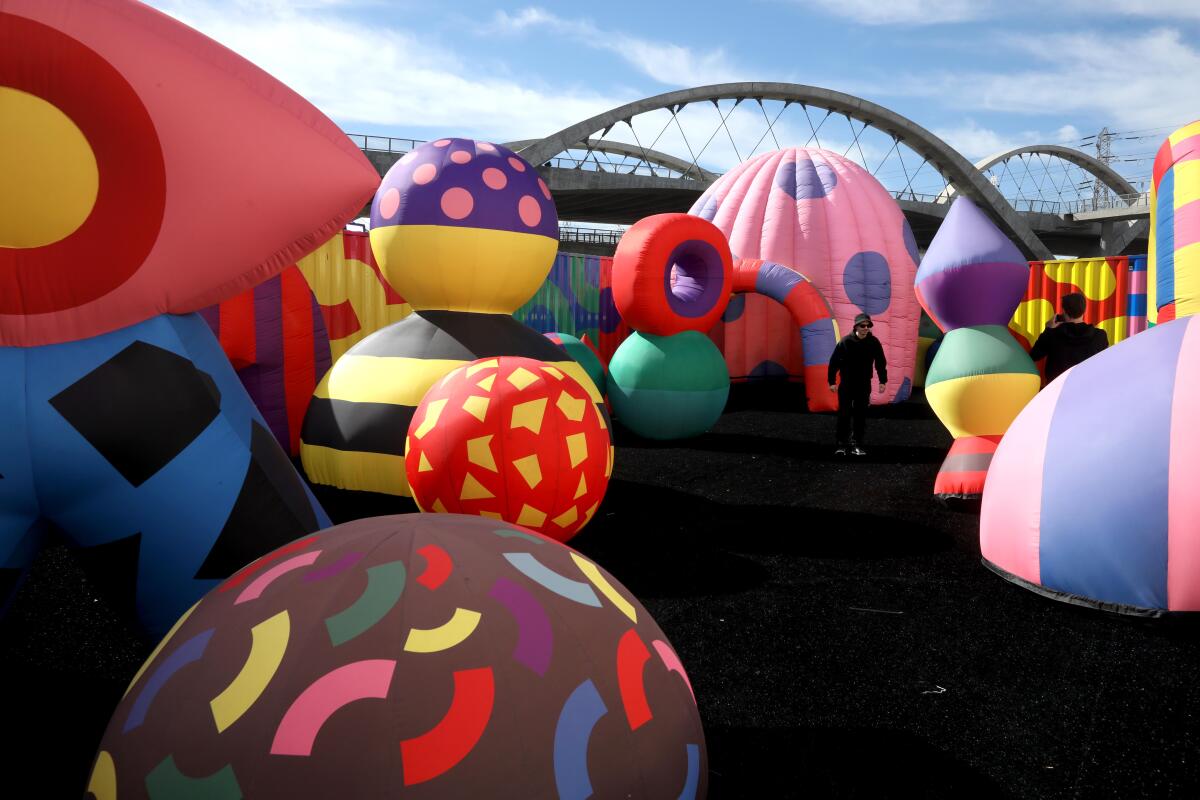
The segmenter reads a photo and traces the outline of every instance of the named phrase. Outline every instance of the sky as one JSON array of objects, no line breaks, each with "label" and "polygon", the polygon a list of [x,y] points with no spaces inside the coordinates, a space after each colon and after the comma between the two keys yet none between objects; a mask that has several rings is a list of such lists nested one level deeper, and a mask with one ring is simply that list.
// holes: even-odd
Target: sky
[{"label": "sky", "polygon": [[[1114,167],[1136,184],[1149,177],[1154,152],[1168,132],[1200,116],[1200,0],[847,0],[741,0],[735,3],[611,0],[605,3],[435,3],[404,0],[152,0],[152,4],[233,49],[286,83],[317,106],[347,133],[422,139],[461,135],[498,142],[539,138],[625,103],[678,89],[737,81],[787,82],[838,90],[885,106],[940,136],[972,161],[1013,146],[1064,143],[1095,154],[1095,134],[1108,127]],[[820,110],[806,119],[795,106],[768,127],[783,105],[759,108],[748,102],[729,116],[722,107],[691,106],[676,125],[667,112],[635,118],[632,130],[614,129],[610,137],[646,144],[719,172],[753,152],[808,143],[814,129],[828,149],[856,148],[866,161],[888,159],[886,138],[855,135],[855,126],[839,117],[822,126]],[[888,163],[882,173],[899,180],[901,167]]]}]

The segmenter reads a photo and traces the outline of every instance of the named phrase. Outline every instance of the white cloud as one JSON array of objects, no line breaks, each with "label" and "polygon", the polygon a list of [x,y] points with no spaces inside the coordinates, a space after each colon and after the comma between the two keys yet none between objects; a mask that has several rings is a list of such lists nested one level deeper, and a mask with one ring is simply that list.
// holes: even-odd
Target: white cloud
[{"label": "white cloud", "polygon": [[1080,132],[1073,124],[1068,124],[1059,128],[1052,138],[1051,143],[1059,144],[1066,143],[1075,143],[1083,137]]},{"label": "white cloud", "polygon": [[1128,16],[1158,19],[1200,19],[1200,4],[1194,0],[1066,0],[1065,8],[1088,12],[1093,15],[1106,14],[1116,16]]},{"label": "white cloud", "polygon": [[1039,134],[1035,131],[1027,131],[1011,134],[1002,134],[988,128],[982,127],[973,119],[968,118],[962,124],[955,127],[938,129],[933,132],[969,160],[976,161],[994,154],[1027,145],[1041,143]]},{"label": "white cloud", "polygon": [[191,0],[154,0],[154,5],[210,36],[275,76],[353,133],[355,123],[392,127],[401,136],[414,126],[439,128],[449,135],[479,136],[499,141],[541,137],[630,100],[626,97],[612,97],[587,89],[558,88],[500,77],[414,33],[401,29],[359,24],[344,14],[324,13],[349,0],[307,0],[299,4],[283,0],[243,0],[233,5]]},{"label": "white cloud", "polygon": [[926,25],[963,22],[981,19],[993,15],[993,0],[793,0],[793,2],[866,25],[888,25],[897,24]]},{"label": "white cloud", "polygon": [[663,84],[687,87],[747,80],[747,74],[731,64],[721,48],[700,54],[687,47],[669,42],[645,39],[599,28],[587,19],[565,19],[537,7],[526,7],[512,15],[500,10],[494,13],[492,30],[520,34],[534,28],[541,28],[562,36],[567,36],[591,48],[612,52],[643,74]]},{"label": "white cloud", "polygon": [[923,26],[1021,17],[1028,19],[1047,19],[1056,15],[1086,13],[1090,23],[1106,17],[1130,17],[1161,20],[1200,19],[1200,3],[1195,0],[1061,0],[1051,7],[1041,0],[889,0],[789,0],[796,4],[865,25],[902,25]]},{"label": "white cloud", "polygon": [[1177,29],[1160,29],[1121,40],[1119,52],[1129,57],[1117,57],[1111,37],[1089,32],[1051,35],[1033,40],[1010,38],[998,44],[1028,66],[1022,70],[1001,73],[961,70],[898,77],[889,88],[891,95],[929,97],[947,109],[962,111],[979,110],[1058,117],[1087,114],[1106,120],[1113,129],[1133,129],[1184,123],[1200,115],[1200,83],[1192,77],[1200,73],[1200,51],[1185,41]]}]

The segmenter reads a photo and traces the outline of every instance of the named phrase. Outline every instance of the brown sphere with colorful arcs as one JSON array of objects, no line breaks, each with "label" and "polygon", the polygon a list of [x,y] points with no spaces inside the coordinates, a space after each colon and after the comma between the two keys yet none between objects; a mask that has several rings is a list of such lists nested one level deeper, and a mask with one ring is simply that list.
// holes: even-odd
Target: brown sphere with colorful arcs
[{"label": "brown sphere with colorful arcs", "polygon": [[557,212],[548,187],[530,164],[503,146],[469,139],[446,138],[423,144],[400,159],[386,174],[371,206],[371,243],[386,280],[417,310],[433,309],[511,314],[532,297],[548,275],[558,245]]},{"label": "brown sphere with colorful arcs", "polygon": [[563,544],[521,528],[481,517],[443,514],[409,514],[358,520],[296,541],[263,557],[217,587],[181,618],[134,678],[107,727],[87,789],[97,798],[337,798],[348,800],[391,798],[705,797],[708,774],[703,729],[683,664],[661,629],[634,596],[603,568]]},{"label": "brown sphere with colorful arcs", "polygon": [[600,405],[592,400],[591,392],[558,366],[519,356],[482,359],[455,369],[426,392],[409,427],[404,467],[415,502],[425,511],[474,514],[520,524],[562,541],[568,541],[593,517],[606,492],[614,457],[609,424]]}]

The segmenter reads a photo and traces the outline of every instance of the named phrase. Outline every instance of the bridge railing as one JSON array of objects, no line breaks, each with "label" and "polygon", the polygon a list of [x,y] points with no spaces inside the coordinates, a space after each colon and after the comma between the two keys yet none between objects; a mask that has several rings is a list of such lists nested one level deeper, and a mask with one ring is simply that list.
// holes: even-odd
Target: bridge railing
[{"label": "bridge railing", "polygon": [[621,229],[581,227],[573,226],[559,226],[559,239],[560,243],[575,244],[606,245],[616,246],[625,230]]},{"label": "bridge railing", "polygon": [[1124,209],[1128,208],[1149,209],[1149,192],[1138,192],[1138,193],[1119,195],[1114,194],[1106,197],[1099,197],[1087,198],[1063,203],[1063,209],[1057,213],[1068,214],[1073,214],[1112,209]]},{"label": "bridge railing", "polygon": [[[1060,215],[1075,214],[1112,209],[1149,208],[1149,191],[1123,195],[1111,195],[1071,200],[1052,200],[1024,197],[1005,198],[1017,212]],[[645,162],[602,162],[594,158],[579,158],[568,156],[557,156],[546,162],[550,167],[692,180],[698,176],[669,167]],[[404,154],[427,142],[421,139],[359,134],[345,134],[361,150]],[[898,200],[938,204],[946,204],[952,199],[944,193],[933,194],[904,190],[892,190],[891,194]],[[572,228],[562,230],[594,232],[583,236],[593,235],[598,237],[595,243],[614,244],[620,233],[611,241],[604,237],[611,232],[606,229]],[[560,235],[561,241],[589,242],[586,238],[564,240]]]},{"label": "bridge railing", "polygon": [[349,139],[358,147],[363,150],[405,154],[428,141],[408,138],[355,134],[346,134]]},{"label": "bridge railing", "polygon": [[677,178],[685,180],[697,180],[699,172],[684,174],[681,170],[661,165],[648,163],[644,161],[632,162],[603,162],[589,158],[578,158],[567,156],[558,156],[551,159],[545,163],[553,168],[605,172],[628,175],[639,175],[651,177]]}]

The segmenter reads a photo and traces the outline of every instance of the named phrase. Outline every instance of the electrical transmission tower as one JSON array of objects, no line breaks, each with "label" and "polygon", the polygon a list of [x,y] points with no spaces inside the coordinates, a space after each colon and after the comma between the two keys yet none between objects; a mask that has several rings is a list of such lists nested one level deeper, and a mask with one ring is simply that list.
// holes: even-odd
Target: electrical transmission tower
[{"label": "electrical transmission tower", "polygon": [[[1113,200],[1112,192],[1104,181],[1098,176],[1093,179],[1093,202],[1094,208],[1107,208],[1112,204]],[[1114,157],[1111,151],[1111,143],[1112,135],[1107,127],[1104,127],[1096,137],[1096,143],[1097,159],[1108,166]]]}]

